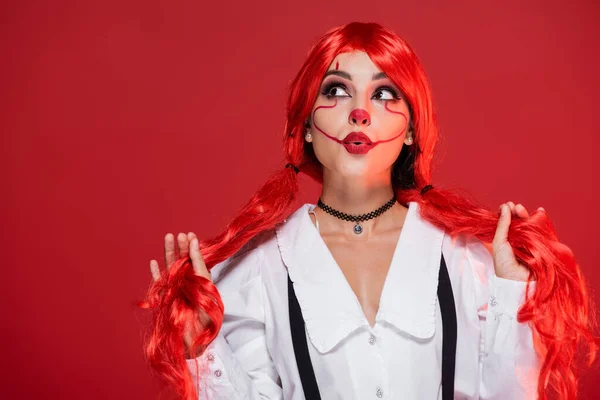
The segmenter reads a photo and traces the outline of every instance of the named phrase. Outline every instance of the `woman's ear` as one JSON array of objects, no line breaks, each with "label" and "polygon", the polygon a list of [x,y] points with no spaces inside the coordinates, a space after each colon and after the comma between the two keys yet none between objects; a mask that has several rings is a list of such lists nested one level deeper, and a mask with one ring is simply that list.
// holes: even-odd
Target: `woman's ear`
[{"label": "woman's ear", "polygon": [[311,125],[310,120],[310,118],[307,118],[304,123],[304,127],[305,131],[311,130],[310,129]]},{"label": "woman's ear", "polygon": [[311,126],[310,122],[310,118],[307,118],[304,123],[304,128],[305,138],[306,142],[311,143],[312,141],[312,136],[310,132]]},{"label": "woman's ear", "polygon": [[409,129],[406,134],[405,136],[404,143],[407,145],[412,145],[413,141],[413,131]]}]

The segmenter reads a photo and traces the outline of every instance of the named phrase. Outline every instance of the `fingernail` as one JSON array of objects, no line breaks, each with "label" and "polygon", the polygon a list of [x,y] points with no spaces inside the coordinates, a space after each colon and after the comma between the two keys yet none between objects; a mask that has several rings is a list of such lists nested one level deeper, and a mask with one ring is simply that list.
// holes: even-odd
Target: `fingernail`
[{"label": "fingernail", "polygon": [[193,240],[192,238],[191,245],[192,246],[193,246],[195,250],[198,246],[198,243],[196,238],[194,238]]}]

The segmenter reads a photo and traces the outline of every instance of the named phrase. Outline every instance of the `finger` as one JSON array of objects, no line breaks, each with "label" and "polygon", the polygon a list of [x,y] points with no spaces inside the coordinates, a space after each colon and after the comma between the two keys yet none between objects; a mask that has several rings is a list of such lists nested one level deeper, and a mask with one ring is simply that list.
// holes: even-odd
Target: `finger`
[{"label": "finger", "polygon": [[508,206],[509,205],[511,212],[512,215],[516,215],[515,207],[515,203],[514,203],[511,201],[507,202]]},{"label": "finger", "polygon": [[177,237],[179,249],[179,255],[182,259],[183,258],[188,256],[189,247],[189,243],[187,237],[187,235],[183,233],[179,233]]},{"label": "finger", "polygon": [[174,238],[173,234],[169,233],[165,236],[165,264],[167,268],[167,269],[176,261],[176,257],[174,243]]},{"label": "finger", "polygon": [[193,238],[197,238],[197,236],[192,232],[188,232],[187,237],[190,243]]},{"label": "finger", "polygon": [[529,216],[529,214],[525,207],[521,204],[517,204],[515,208],[516,212],[518,217],[523,218],[528,218]]},{"label": "finger", "polygon": [[511,202],[513,201],[508,201],[508,202],[501,204],[499,209],[498,211],[498,215],[502,214],[501,213],[502,206],[505,204],[508,206],[512,215],[516,215],[515,208],[515,203]]},{"label": "finger", "polygon": [[198,244],[197,237],[191,240],[189,252],[195,274],[199,276],[202,276],[212,281],[212,278],[205,264],[200,250]]},{"label": "finger", "polygon": [[153,281],[157,281],[160,277],[160,273],[159,266],[158,262],[155,260],[151,260],[150,263],[150,269],[153,280]]},{"label": "finger", "polygon": [[546,210],[542,207],[540,207],[536,210],[539,211],[544,212],[545,214]]},{"label": "finger", "polygon": [[506,204],[501,205],[501,214],[498,223],[494,239],[493,240],[493,247],[497,248],[501,245],[506,242],[508,237],[508,233],[511,221],[511,214],[509,205],[505,203]]}]

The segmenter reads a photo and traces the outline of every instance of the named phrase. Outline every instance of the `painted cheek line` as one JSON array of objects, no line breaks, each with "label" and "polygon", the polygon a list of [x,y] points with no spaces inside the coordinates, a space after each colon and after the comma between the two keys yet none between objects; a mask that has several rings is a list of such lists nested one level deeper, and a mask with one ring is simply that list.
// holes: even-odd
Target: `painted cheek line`
[{"label": "painted cheek line", "polygon": [[406,118],[405,114],[399,111],[395,111],[390,109],[388,106],[389,103],[387,101],[385,104],[385,109],[390,112],[397,114],[401,114],[402,115]]},{"label": "painted cheek line", "polygon": [[333,108],[338,105],[337,104],[337,99],[335,99],[335,104],[330,106],[320,106],[316,108],[313,112],[312,117],[313,124],[317,130],[324,134],[326,137],[337,142],[338,143],[342,144],[344,142],[334,137],[329,135],[317,126],[316,121],[314,116],[315,116],[316,111],[322,108]]},{"label": "painted cheek line", "polygon": [[373,142],[372,147],[374,147],[382,143],[386,143],[394,140],[401,136],[404,132],[405,131],[404,129],[401,133],[396,136],[389,139],[376,141],[377,142]]},{"label": "painted cheek line", "polygon": [[[373,147],[381,143],[384,143],[392,141],[396,139],[402,135],[406,130],[406,126],[397,136],[384,140],[380,140],[376,142],[373,143]],[[401,112],[395,111],[392,110],[388,108],[388,104],[386,101],[385,108],[387,110],[395,114],[399,114],[399,115],[403,116],[407,123],[406,125],[407,125],[408,125],[408,120],[405,114]]]}]

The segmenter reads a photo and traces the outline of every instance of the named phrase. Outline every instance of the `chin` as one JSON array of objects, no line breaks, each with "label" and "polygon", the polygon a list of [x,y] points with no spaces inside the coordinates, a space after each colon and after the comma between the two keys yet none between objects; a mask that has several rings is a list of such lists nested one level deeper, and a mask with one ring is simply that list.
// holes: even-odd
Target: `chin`
[{"label": "chin", "polygon": [[340,161],[339,165],[336,166],[336,172],[339,174],[349,178],[353,177],[358,178],[367,176],[378,173],[379,169],[377,165],[373,165],[365,156],[363,159],[346,160]]}]

